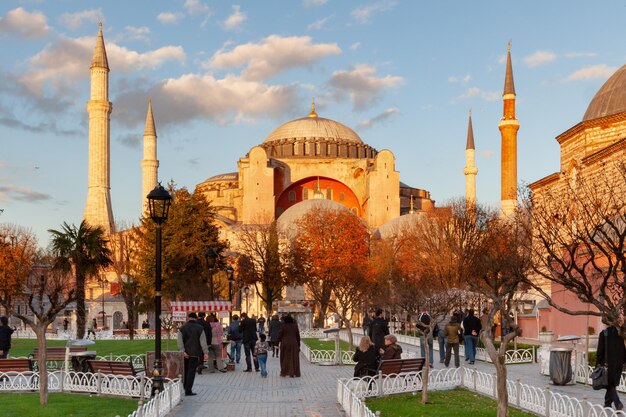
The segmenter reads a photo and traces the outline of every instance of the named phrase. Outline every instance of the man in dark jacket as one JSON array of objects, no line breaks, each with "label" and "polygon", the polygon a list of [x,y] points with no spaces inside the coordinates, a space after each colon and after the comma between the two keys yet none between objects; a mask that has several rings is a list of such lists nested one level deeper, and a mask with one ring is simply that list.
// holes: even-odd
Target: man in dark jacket
[{"label": "man in dark jacket", "polygon": [[177,342],[179,351],[183,351],[185,368],[184,383],[185,395],[189,396],[196,395],[192,390],[195,378],[196,370],[200,361],[208,359],[208,347],[203,327],[198,323],[196,313],[188,313],[188,322],[179,329]]},{"label": "man in dark jacket", "polygon": [[604,403],[604,407],[611,407],[614,403],[616,410],[623,410],[623,405],[617,393],[616,388],[620,383],[623,366],[626,360],[626,349],[624,345],[624,340],[619,334],[618,330],[614,326],[610,326],[599,335],[596,359],[596,366],[607,365],[608,371],[608,385],[606,391]]},{"label": "man in dark jacket", "polygon": [[462,322],[464,333],[465,352],[466,360],[471,364],[475,363],[476,350],[478,342],[478,336],[482,328],[481,321],[474,314],[474,310],[469,308],[467,315]]},{"label": "man in dark jacket", "polygon": [[11,336],[15,329],[10,328],[8,324],[8,319],[5,315],[0,318],[0,359],[7,359],[9,351],[11,347]]},{"label": "man in dark jacket", "polygon": [[376,309],[375,315],[370,324],[368,335],[373,342],[377,351],[385,348],[385,336],[389,335],[389,329],[387,323],[384,319],[382,309]]},{"label": "man in dark jacket", "polygon": [[[242,319],[239,327],[243,339],[242,341],[246,358],[246,368],[244,372],[252,372],[252,355],[257,339],[257,324],[255,318],[249,318],[245,312],[241,314]],[[256,371],[260,371],[258,362],[256,358],[254,358],[254,366]]]},{"label": "man in dark jacket", "polygon": [[[198,319],[197,323],[203,327],[206,340],[208,346],[210,347],[212,344],[212,331],[210,323],[205,320],[206,316],[205,312],[200,312],[196,315],[198,315]],[[199,375],[202,374],[202,369],[206,368],[203,361],[200,361],[197,371]]]}]

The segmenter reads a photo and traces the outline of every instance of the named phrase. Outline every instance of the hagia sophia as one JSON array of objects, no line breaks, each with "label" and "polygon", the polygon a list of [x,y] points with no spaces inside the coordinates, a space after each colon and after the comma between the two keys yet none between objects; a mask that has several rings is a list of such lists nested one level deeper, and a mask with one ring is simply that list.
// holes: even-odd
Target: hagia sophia
[{"label": "hagia sophia", "polygon": [[[344,206],[362,219],[372,231],[380,230],[404,217],[416,213],[425,213],[437,209],[431,192],[402,182],[401,173],[395,170],[395,157],[392,149],[377,150],[370,146],[351,128],[337,121],[319,116],[312,102],[308,115],[303,105],[303,117],[283,123],[244,154],[229,173],[217,173],[196,186],[196,191],[202,193],[217,212],[216,220],[226,239],[236,242],[236,229],[242,225],[273,222],[305,207],[308,200],[327,200],[326,204]],[[558,186],[564,176],[584,166],[590,169],[601,169],[606,162],[625,158],[626,143],[626,65],[611,77],[596,94],[580,122],[557,137],[562,152],[559,171],[531,184],[530,188],[537,194]],[[91,65],[91,97],[87,105],[89,116],[89,186],[84,218],[89,224],[102,226],[108,232],[115,232],[110,196],[110,118],[112,107],[108,97],[109,69],[101,26]],[[511,214],[517,206],[517,136],[520,125],[515,112],[516,96],[510,47],[509,43],[503,89],[503,112],[497,125],[501,133],[501,207],[503,215]],[[151,104],[148,103],[144,143],[142,196],[156,186],[158,177],[157,134]],[[466,166],[458,171],[466,177],[466,202],[473,205],[476,200],[476,177],[474,133],[470,113],[466,143]],[[570,323],[571,331],[583,332]],[[530,326],[525,334],[532,335],[534,329]]]}]

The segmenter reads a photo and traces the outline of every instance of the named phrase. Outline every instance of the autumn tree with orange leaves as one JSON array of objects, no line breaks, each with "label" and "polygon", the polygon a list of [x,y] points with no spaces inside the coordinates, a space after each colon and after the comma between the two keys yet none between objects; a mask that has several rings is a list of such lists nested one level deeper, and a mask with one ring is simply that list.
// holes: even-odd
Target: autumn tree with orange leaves
[{"label": "autumn tree with orange leaves", "polygon": [[309,212],[298,222],[298,230],[293,241],[291,253],[293,272],[301,284],[306,284],[308,289],[320,306],[315,324],[322,326],[328,310],[338,315],[349,329],[352,313],[356,313],[362,304],[364,295],[370,288],[368,265],[369,245],[369,234],[367,228],[360,219],[349,211],[340,209],[321,209]]}]

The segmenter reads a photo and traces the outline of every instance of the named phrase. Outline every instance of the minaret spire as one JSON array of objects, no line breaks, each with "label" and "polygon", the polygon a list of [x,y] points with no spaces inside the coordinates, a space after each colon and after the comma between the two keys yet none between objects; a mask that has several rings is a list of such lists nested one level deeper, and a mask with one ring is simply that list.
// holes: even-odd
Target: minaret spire
[{"label": "minaret spire", "polygon": [[142,194],[141,198],[142,204],[142,213],[145,218],[149,213],[148,202],[146,196],[156,187],[158,179],[158,172],[159,162],[157,158],[157,137],[152,108],[151,99],[149,99],[143,140],[144,148],[144,156],[141,162],[142,170]]},{"label": "minaret spire", "polygon": [[475,208],[476,202],[476,177],[478,170],[475,166],[475,150],[473,130],[472,122],[471,109],[469,112],[467,140],[466,145],[466,164],[464,169],[464,173],[466,181],[466,209]]},{"label": "minaret spire", "polygon": [[84,219],[89,225],[102,227],[107,234],[115,230],[110,197],[110,114],[112,110],[112,105],[109,101],[109,69],[102,29],[101,22],[90,69],[91,94],[87,106],[89,117],[88,182],[88,188],[87,199],[84,214]]},{"label": "minaret spire", "polygon": [[313,97],[311,107],[311,111],[309,115],[307,116],[310,118],[317,118],[318,116],[315,110],[315,102]]},{"label": "minaret spire", "polygon": [[503,96],[503,116],[498,126],[501,133],[501,203],[502,213],[506,216],[511,215],[515,210],[517,206],[517,134],[520,124],[516,117],[515,109],[516,103],[516,96],[513,79],[513,75],[511,55],[511,44],[509,40],[508,47],[506,69]]}]

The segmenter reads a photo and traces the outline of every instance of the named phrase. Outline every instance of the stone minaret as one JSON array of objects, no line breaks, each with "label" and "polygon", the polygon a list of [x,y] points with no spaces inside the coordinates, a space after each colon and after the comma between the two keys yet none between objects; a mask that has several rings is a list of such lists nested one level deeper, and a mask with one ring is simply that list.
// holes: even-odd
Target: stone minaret
[{"label": "stone minaret", "polygon": [[149,216],[148,202],[146,197],[154,188],[157,184],[158,178],[158,172],[159,162],[157,159],[157,136],[152,111],[151,100],[149,100],[144,135],[144,156],[141,162],[142,170],[142,213],[144,217]]},{"label": "stone minaret", "polygon": [[110,116],[112,109],[112,105],[109,101],[108,92],[108,81],[109,68],[102,31],[102,24],[101,22],[90,69],[91,77],[91,88],[90,99],[87,103],[87,109],[89,116],[88,182],[88,191],[84,215],[85,221],[92,226],[101,226],[107,234],[115,230],[110,196]]},{"label": "stone minaret", "polygon": [[466,150],[466,164],[464,169],[464,173],[466,181],[466,208],[475,208],[476,202],[476,177],[478,170],[475,165],[475,149],[473,131],[471,113],[470,109],[469,116]]},{"label": "stone minaret", "polygon": [[513,213],[517,206],[517,133],[519,129],[519,122],[516,118],[515,111],[516,94],[515,93],[509,41],[508,47],[505,80],[503,95],[503,116],[498,126],[501,133],[501,203],[502,213],[507,216]]}]

